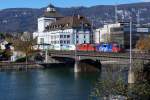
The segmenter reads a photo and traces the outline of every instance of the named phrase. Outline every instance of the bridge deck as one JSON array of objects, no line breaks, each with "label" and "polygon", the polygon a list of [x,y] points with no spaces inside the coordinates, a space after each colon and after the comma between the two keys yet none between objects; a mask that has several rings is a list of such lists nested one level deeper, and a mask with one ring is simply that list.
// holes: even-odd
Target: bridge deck
[{"label": "bridge deck", "polygon": [[[73,51],[49,51],[49,55],[61,56],[66,55],[74,57],[77,56],[81,56],[96,57],[103,57],[112,58],[116,58],[129,59],[129,53],[109,53],[95,52],[91,52],[87,51],[83,52],[75,51],[77,52]],[[144,53],[132,53],[132,58],[135,59],[150,60],[150,54],[146,53],[148,54]]]}]

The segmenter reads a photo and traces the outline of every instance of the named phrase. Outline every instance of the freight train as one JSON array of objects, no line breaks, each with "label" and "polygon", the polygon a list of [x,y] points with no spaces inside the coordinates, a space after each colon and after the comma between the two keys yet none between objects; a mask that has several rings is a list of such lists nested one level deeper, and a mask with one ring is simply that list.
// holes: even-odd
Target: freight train
[{"label": "freight train", "polygon": [[104,52],[117,52],[115,53],[120,52],[122,52],[123,51],[123,47],[122,49],[118,43],[108,43],[94,44],[85,43],[85,44],[71,45],[67,44],[69,45],[55,45],[51,47],[51,49],[56,50],[64,50],[68,51],[72,50],[83,51],[89,51]]}]

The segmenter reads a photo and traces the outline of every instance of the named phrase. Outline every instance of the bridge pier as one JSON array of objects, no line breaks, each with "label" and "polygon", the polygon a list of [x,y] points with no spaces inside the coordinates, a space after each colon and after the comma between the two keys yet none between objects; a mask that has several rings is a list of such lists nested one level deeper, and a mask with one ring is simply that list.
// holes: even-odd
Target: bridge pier
[{"label": "bridge pier", "polygon": [[75,73],[80,72],[81,72],[81,68],[79,67],[79,63],[80,57],[75,57],[74,70]]},{"label": "bridge pier", "polygon": [[75,73],[80,72],[81,72],[81,68],[79,66],[79,61],[75,61],[74,67],[74,71]]},{"label": "bridge pier", "polygon": [[135,75],[133,70],[129,70],[128,73],[128,83],[131,84],[135,83]]},{"label": "bridge pier", "polygon": [[101,69],[101,65],[100,61],[96,60],[95,62],[95,60],[87,59],[82,59],[81,61],[80,57],[80,55],[75,61],[74,67],[74,71],[75,73],[78,72],[99,72]]}]

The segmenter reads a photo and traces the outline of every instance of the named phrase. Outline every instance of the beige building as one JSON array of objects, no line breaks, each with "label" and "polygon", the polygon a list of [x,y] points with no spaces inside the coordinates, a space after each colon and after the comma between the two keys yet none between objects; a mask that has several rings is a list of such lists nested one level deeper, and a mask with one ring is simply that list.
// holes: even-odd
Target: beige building
[{"label": "beige building", "polygon": [[122,23],[113,23],[115,24],[110,24],[104,25],[104,27],[103,28],[99,28],[95,30],[94,35],[95,44],[96,43],[98,44],[104,42],[106,43],[111,42],[116,42],[123,46],[124,44],[124,35]]}]

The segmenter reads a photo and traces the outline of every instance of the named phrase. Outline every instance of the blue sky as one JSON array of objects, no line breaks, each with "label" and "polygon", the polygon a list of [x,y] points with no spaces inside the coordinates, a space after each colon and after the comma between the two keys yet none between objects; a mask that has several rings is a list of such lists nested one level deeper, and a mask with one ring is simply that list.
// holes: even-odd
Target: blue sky
[{"label": "blue sky", "polygon": [[116,4],[130,3],[146,1],[150,1],[150,0],[0,0],[0,9],[11,8],[20,8],[18,7],[22,8],[26,7],[27,8],[41,8],[46,6],[50,3],[51,3],[56,6],[61,7],[71,7],[75,6],[73,7],[78,6],[87,6],[87,7],[95,5],[108,5],[118,3]]}]

